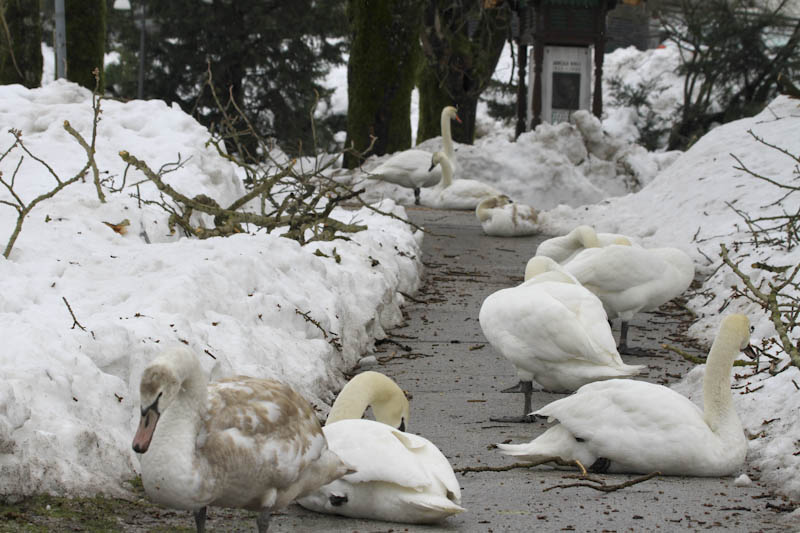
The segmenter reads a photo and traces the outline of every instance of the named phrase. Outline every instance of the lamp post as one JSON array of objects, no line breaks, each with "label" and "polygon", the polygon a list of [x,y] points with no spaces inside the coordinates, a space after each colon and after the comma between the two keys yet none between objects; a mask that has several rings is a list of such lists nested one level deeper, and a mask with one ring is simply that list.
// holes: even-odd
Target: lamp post
[{"label": "lamp post", "polygon": [[56,24],[55,41],[55,53],[56,57],[55,64],[55,79],[66,78],[67,59],[66,61],[66,30],[65,7],[64,0],[55,0],[55,20]]}]

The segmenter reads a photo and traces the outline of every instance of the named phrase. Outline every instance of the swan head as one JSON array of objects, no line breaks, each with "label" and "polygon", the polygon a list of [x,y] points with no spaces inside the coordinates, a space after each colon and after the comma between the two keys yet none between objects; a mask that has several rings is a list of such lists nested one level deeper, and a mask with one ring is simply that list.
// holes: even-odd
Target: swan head
[{"label": "swan head", "polygon": [[432,154],[431,163],[428,171],[434,170],[435,166],[441,164],[443,160],[447,160],[447,156],[442,151],[437,151]]},{"label": "swan head", "polygon": [[595,230],[591,226],[585,225],[580,225],[573,229],[569,234],[579,243],[585,248],[590,248],[599,247],[599,241]]},{"label": "swan head", "polygon": [[489,210],[504,206],[514,202],[507,195],[501,194],[503,195],[495,195],[489,196],[480,201],[476,207],[476,215],[481,222],[486,221],[489,217]]},{"label": "swan head", "polygon": [[149,447],[161,414],[173,403],[180,393],[184,380],[181,369],[187,365],[198,365],[195,356],[188,349],[177,347],[164,353],[149,364],[143,372],[140,384],[141,419],[133,441],[133,450],[138,453],[145,453]]},{"label": "swan head", "polygon": [[536,276],[551,271],[561,271],[562,269],[558,263],[550,257],[544,256],[534,256],[527,262],[524,275],[524,280],[527,281]]},{"label": "swan head", "polygon": [[457,113],[457,108],[453,106],[445,106],[442,111],[442,117],[450,120],[454,120],[459,123],[462,122]]},{"label": "swan head", "polygon": [[378,372],[367,371],[357,375],[348,382],[337,397],[330,411],[325,425],[329,425],[339,420],[346,419],[358,419],[362,417],[367,407],[371,407],[375,420],[405,432],[409,423],[410,409],[408,400],[402,389],[390,378]]},{"label": "swan head", "polygon": [[732,348],[730,351],[733,359],[742,351],[755,358],[755,354],[750,344],[750,336],[751,330],[749,318],[743,314],[732,314],[725,317],[720,326],[717,337],[722,340],[727,339],[732,343]]}]

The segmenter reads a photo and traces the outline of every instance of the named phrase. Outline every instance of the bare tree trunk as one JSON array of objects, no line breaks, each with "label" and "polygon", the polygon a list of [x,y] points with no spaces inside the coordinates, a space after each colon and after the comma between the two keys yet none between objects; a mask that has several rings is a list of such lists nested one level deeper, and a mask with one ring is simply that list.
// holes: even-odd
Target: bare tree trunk
[{"label": "bare tree trunk", "polygon": [[0,84],[21,84],[29,88],[40,87],[41,81],[43,60],[41,50],[42,33],[39,1],[33,0],[0,0]]},{"label": "bare tree trunk", "polygon": [[104,61],[106,30],[106,0],[65,0],[67,44],[67,78],[89,89],[94,90],[96,82],[93,72],[95,68],[99,69],[100,79],[99,93],[104,93]]},{"label": "bare tree trunk", "polygon": [[457,105],[462,124],[453,124],[453,138],[458,142],[471,144],[474,138],[476,109],[479,96],[488,85],[508,35],[511,17],[509,7],[484,9],[481,2],[462,2],[455,0],[429,0],[424,10],[422,31],[420,37],[425,58],[420,86],[420,122],[418,130],[418,141],[439,135],[439,119],[442,105]]},{"label": "bare tree trunk", "polygon": [[[419,56],[418,35],[422,4],[421,0],[389,0],[378,2],[367,0],[348,0],[348,10],[352,39],[352,43],[348,67],[348,86],[347,147],[353,144],[356,151],[363,152],[371,143],[371,136],[377,137],[373,150],[374,154],[383,154],[411,147],[410,103]],[[351,168],[360,163],[352,154],[345,154],[344,166]]]}]

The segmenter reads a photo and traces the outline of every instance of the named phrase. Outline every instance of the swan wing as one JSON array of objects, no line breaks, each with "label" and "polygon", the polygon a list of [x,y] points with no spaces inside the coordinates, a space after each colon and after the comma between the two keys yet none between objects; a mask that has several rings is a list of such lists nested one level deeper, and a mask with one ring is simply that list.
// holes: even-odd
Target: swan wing
[{"label": "swan wing", "polygon": [[666,387],[641,381],[622,379],[614,379],[590,383],[582,387],[574,394],[551,403],[538,410],[536,414],[546,416],[557,421],[592,450],[594,456],[615,459],[641,457],[650,453],[669,454],[670,450],[684,449],[688,446],[702,446],[704,441],[711,432],[704,420],[702,411],[687,398]]},{"label": "swan wing", "polygon": [[651,253],[647,249],[621,245],[610,245],[603,247],[583,250],[565,265],[566,270],[574,275],[585,286],[596,292],[620,292],[638,286],[646,284],[661,276],[666,266],[665,262],[656,255]]},{"label": "swan wing", "polygon": [[349,471],[347,465],[329,451],[319,423],[313,410],[306,400],[285,384],[274,380],[242,377],[235,377],[209,384],[208,408],[196,441],[197,452],[208,464],[211,474],[206,481],[208,491],[215,493],[211,503],[239,507],[253,504],[257,499],[259,507],[285,506],[298,493],[302,493],[329,482]]},{"label": "swan wing", "polygon": [[550,362],[558,362],[580,358],[606,365],[610,360],[609,351],[616,353],[614,341],[601,304],[593,294],[578,285],[555,282],[544,282],[500,290],[486,299],[479,315],[480,324],[488,340],[513,362],[524,367],[525,360],[533,357]]},{"label": "swan wing", "polygon": [[399,431],[385,424],[369,420],[355,419],[339,420],[323,428],[330,449],[340,456],[343,461],[356,467],[357,471],[342,478],[351,483],[362,483],[374,481],[386,482],[404,487],[422,490],[430,484],[431,480],[424,461],[420,461],[418,450],[432,444],[425,439]]}]

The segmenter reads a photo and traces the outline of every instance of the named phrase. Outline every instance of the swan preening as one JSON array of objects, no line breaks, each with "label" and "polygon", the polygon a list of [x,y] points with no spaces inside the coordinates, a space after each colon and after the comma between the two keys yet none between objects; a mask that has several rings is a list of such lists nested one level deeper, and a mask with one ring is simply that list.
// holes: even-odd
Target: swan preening
[{"label": "swan preening", "polygon": [[630,245],[612,244],[608,246],[584,249],[565,264],[565,268],[584,286],[600,298],[610,319],[621,318],[621,328],[619,348],[620,353],[634,353],[627,343],[628,323],[637,312],[655,309],[683,293],[690,285],[694,277],[694,263],[686,253],[676,248],[656,248],[648,249]]},{"label": "swan preening", "polygon": [[707,359],[703,384],[703,410],[670,388],[650,383],[624,379],[604,381],[583,386],[575,394],[548,404],[534,413],[558,423],[529,443],[520,445],[498,444],[500,452],[534,462],[544,462],[555,457],[568,462],[578,461],[597,470],[625,473],[647,473],[658,471],[665,475],[722,476],[734,474],[745,461],[747,443],[740,420],[734,408],[730,387],[730,377],[733,361],[742,350],[748,350],[750,330],[748,317],[738,314],[724,317]]},{"label": "swan preening", "polygon": [[[420,205],[420,188],[431,187],[440,182],[442,178],[442,171],[438,169],[430,169],[431,153],[420,149],[409,149],[396,154],[374,169],[368,177],[372,179],[377,179],[408,188],[414,189],[415,204]],[[457,114],[456,108],[452,106],[445,106],[441,114],[441,130],[443,151],[447,154],[451,161],[455,162],[455,154],[451,130],[451,120],[461,121]]]},{"label": "swan preening", "polygon": [[271,511],[282,508],[297,498],[354,470],[329,450],[317,417],[308,402],[286,385],[275,380],[237,377],[209,383],[194,353],[181,345],[164,352],[145,368],[140,384],[141,420],[132,447],[140,455],[142,483],[149,498],[168,507],[193,511],[198,532],[204,531],[207,505],[233,507],[259,511],[257,522],[259,533],[267,532]]},{"label": "swan preening", "polygon": [[[407,523],[430,523],[439,521],[464,510],[460,505],[460,491],[459,484],[448,461],[435,445],[422,437],[401,431],[397,426],[408,424],[408,402],[402,390],[389,378],[379,373],[368,371],[353,378],[339,394],[323,430],[330,448],[346,462],[353,465],[356,471],[326,485],[298,500],[300,505],[314,511],[347,516]],[[371,406],[376,421],[361,419],[367,405]]]},{"label": "swan preening", "polygon": [[431,199],[429,203],[434,207],[457,209],[475,209],[480,201],[486,197],[491,196],[502,195],[499,191],[493,187],[480,181],[469,179],[454,179],[454,173],[453,160],[442,150],[434,153],[430,159],[430,169],[433,170],[438,164],[441,168],[442,176],[441,182],[431,189]]},{"label": "swan preening", "polygon": [[620,357],[602,303],[593,293],[579,284],[573,276],[548,257],[533,257],[526,266],[526,281],[518,286],[499,290],[485,299],[479,312],[479,322],[485,336],[495,349],[514,364],[520,379],[520,385],[506,392],[525,392],[523,417],[510,419],[514,421],[530,421],[532,381],[536,381],[546,390],[554,392],[571,392],[592,381],[631,376],[641,372],[645,367],[625,364]]},{"label": "swan preening", "polygon": [[537,232],[539,228],[537,223],[538,213],[531,206],[515,203],[506,195],[491,195],[483,198],[476,207],[476,215],[485,234],[492,236],[509,237],[530,235]]}]

